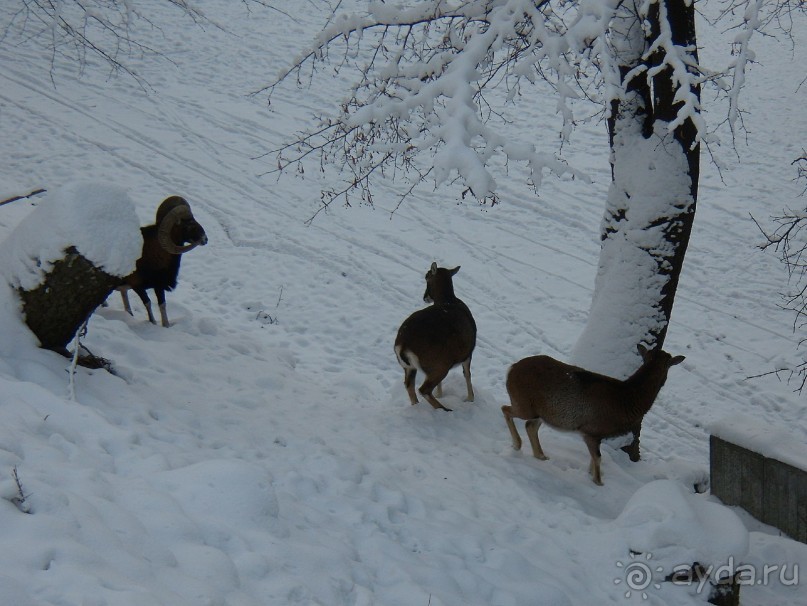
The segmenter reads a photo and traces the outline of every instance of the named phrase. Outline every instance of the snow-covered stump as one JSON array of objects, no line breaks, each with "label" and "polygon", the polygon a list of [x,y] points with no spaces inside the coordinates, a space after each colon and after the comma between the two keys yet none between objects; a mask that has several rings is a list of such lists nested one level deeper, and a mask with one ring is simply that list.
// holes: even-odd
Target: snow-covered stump
[{"label": "snow-covered stump", "polygon": [[713,427],[710,439],[710,460],[711,492],[726,504],[740,506],[757,519],[777,528],[796,540],[807,543],[807,448],[782,430],[764,426],[750,419],[733,418]]},{"label": "snow-covered stump", "polygon": [[41,347],[64,353],[67,346],[85,321],[121,281],[121,276],[112,275],[97,267],[79,252],[76,247],[72,246],[64,251],[64,257],[52,263],[52,268],[45,275],[41,284],[32,290],[17,289],[23,304],[23,312],[26,323],[39,340]]},{"label": "snow-covered stump", "polygon": [[19,297],[25,322],[39,340],[41,347],[64,353],[78,330],[92,313],[134,268],[142,247],[139,221],[128,195],[120,188],[103,184],[74,183],[55,190],[0,244],[0,265],[6,281]]},{"label": "snow-covered stump", "polygon": [[[624,577],[617,577],[614,582],[624,588],[626,597],[639,592],[646,600],[654,591],[676,592],[688,603],[709,603],[718,606],[737,606],[742,584],[755,584],[756,578],[744,560],[748,553],[750,536],[747,529],[735,512],[704,495],[693,492],[678,482],[669,480],[657,480],[644,485],[635,492],[615,522],[626,542],[630,559],[620,560],[616,566],[624,572]],[[668,598],[665,603],[684,603]]]}]

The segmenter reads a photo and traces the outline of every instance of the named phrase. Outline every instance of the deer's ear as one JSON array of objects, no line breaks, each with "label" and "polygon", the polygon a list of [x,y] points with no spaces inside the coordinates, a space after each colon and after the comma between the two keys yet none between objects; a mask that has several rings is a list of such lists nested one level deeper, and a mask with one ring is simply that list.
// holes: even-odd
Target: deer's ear
[{"label": "deer's ear", "polygon": [[648,354],[647,348],[641,343],[637,345],[637,350],[643,360],[645,360]]},{"label": "deer's ear", "polygon": [[673,357],[670,362],[670,366],[679,364],[685,360],[685,356],[679,355],[674,357]]},{"label": "deer's ear", "polygon": [[461,266],[458,266],[454,268],[450,270],[449,271],[451,276],[453,276],[459,271]]}]

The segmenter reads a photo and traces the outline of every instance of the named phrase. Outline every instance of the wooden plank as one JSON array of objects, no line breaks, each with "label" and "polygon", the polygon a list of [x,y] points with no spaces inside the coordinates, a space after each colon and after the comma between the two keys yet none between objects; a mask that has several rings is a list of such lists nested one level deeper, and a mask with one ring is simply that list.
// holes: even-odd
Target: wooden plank
[{"label": "wooden plank", "polygon": [[807,525],[804,519],[805,509],[807,509],[807,472],[782,462],[768,458],[765,462],[765,475],[763,513],[762,521],[778,528],[795,539],[807,543]]},{"label": "wooden plank", "polygon": [[717,437],[710,435],[710,460],[711,492],[720,498],[725,504],[741,506],[759,520],[763,515],[763,510],[765,460],[763,456]]},{"label": "wooden plank", "polygon": [[710,438],[710,462],[711,492],[726,504],[740,506],[760,521],[774,526],[793,538],[807,544],[807,471],[768,457],[713,435]]}]

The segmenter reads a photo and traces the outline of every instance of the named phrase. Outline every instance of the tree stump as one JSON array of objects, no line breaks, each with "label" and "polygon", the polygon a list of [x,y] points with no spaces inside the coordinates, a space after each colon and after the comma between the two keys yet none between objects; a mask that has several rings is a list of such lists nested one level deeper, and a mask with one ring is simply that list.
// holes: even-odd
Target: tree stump
[{"label": "tree stump", "polygon": [[22,301],[26,324],[38,338],[42,347],[66,354],[68,345],[84,322],[121,282],[121,277],[112,275],[98,268],[71,246],[65,250],[64,258],[56,261],[39,286],[31,290],[17,289]]},{"label": "tree stump", "polygon": [[143,245],[139,221],[132,202],[124,189],[103,183],[71,182],[52,189],[0,243],[0,282],[4,280],[21,301],[22,320],[38,339],[41,347],[67,355],[67,346],[93,312],[135,267]]},{"label": "tree stump", "polygon": [[740,586],[735,576],[724,579],[713,585],[708,600],[709,603],[715,606],[740,606]]}]

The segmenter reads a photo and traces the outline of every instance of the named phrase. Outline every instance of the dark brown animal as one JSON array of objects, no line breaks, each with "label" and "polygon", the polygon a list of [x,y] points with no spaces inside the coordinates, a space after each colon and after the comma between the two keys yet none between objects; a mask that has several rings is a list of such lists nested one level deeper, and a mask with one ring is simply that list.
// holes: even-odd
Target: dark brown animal
[{"label": "dark brown animal", "polygon": [[429,307],[414,312],[401,325],[396,338],[394,347],[397,358],[404,371],[404,382],[412,405],[419,403],[414,388],[418,369],[424,373],[425,379],[418,391],[435,409],[449,410],[432,393],[436,387],[442,397],[440,385],[451,368],[461,364],[467,387],[467,401],[474,401],[470,369],[472,356],[476,342],[476,324],[470,311],[464,302],[455,296],[452,278],[460,270],[459,266],[453,269],[439,268],[435,262],[426,274],[426,289],[423,301],[434,303]]},{"label": "dark brown animal", "polygon": [[207,245],[208,239],[202,226],[194,219],[187,201],[179,196],[171,196],[162,202],[157,211],[155,224],[142,227],[143,245],[141,256],[137,261],[135,271],[124,279],[124,284],[117,288],[121,292],[124,308],[129,314],[133,315],[127,292],[130,288],[137,293],[146,308],[149,320],[152,324],[156,324],[147,290],[153,288],[159,305],[162,326],[169,327],[169,323],[166,311],[165,292],[172,290],[176,287],[181,255],[200,245]]},{"label": "dark brown animal", "polygon": [[628,379],[620,380],[564,363],[547,356],[534,356],[523,359],[513,365],[508,372],[506,384],[511,404],[501,408],[512,437],[513,449],[521,449],[521,440],[512,418],[526,419],[525,427],[535,457],[543,460],[547,458],[540,445],[537,433],[542,422],[558,429],[578,432],[582,435],[591,456],[590,472],[595,483],[602,486],[600,467],[600,444],[603,439],[625,434],[635,427],[651,407],[666,380],[669,368],[682,362],[685,356],[673,356],[662,350],[649,351],[640,344],[638,349],[643,361],[642,366]]}]

